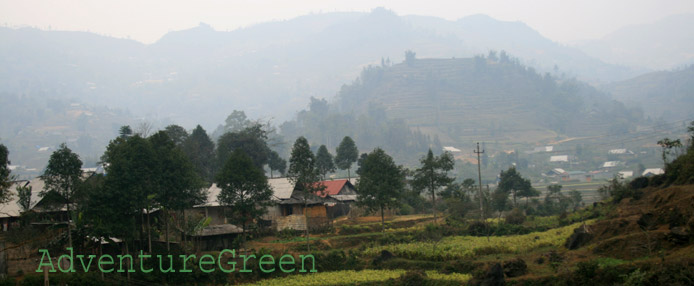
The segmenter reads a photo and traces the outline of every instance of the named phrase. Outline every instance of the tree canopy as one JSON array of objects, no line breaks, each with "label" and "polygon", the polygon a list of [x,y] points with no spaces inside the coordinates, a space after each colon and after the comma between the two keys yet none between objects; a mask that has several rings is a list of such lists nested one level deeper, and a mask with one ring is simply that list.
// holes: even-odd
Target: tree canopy
[{"label": "tree canopy", "polygon": [[208,182],[212,181],[216,164],[215,163],[215,146],[206,132],[199,124],[184,142],[182,146],[182,149],[186,155],[190,160],[199,176]]},{"label": "tree canopy", "polygon": [[335,172],[335,165],[333,161],[333,156],[329,152],[325,145],[321,145],[317,151],[316,158],[316,166],[318,170],[321,175],[324,181],[327,173]]},{"label": "tree canopy", "polygon": [[439,156],[434,156],[432,151],[430,148],[427,155],[421,158],[420,161],[421,167],[415,170],[412,185],[415,190],[422,191],[427,190],[431,196],[433,207],[434,219],[436,222],[436,193],[438,189],[448,185],[454,181],[454,178],[449,176],[447,172],[454,168],[454,162],[453,157],[450,153],[445,152]]},{"label": "tree canopy", "polygon": [[218,200],[222,206],[226,206],[228,211],[227,217],[231,218],[233,222],[241,225],[245,236],[246,226],[253,221],[259,218],[264,214],[266,210],[264,206],[268,205],[273,194],[263,171],[255,165],[249,156],[245,154],[243,150],[238,149],[233,152],[216,177],[215,181],[217,185],[221,190],[218,196]]},{"label": "tree canopy", "polygon": [[366,208],[371,211],[380,210],[382,219],[382,227],[384,227],[384,209],[389,208],[394,208],[400,206],[400,200],[405,184],[405,178],[403,169],[395,164],[392,158],[388,155],[381,148],[376,148],[363,159],[361,166],[360,177],[356,186],[358,197],[357,204]]},{"label": "tree canopy", "polygon": [[6,146],[0,143],[0,203],[3,203],[9,200],[11,195],[9,189],[12,184],[13,178],[9,167],[10,163],[9,158],[9,152]]},{"label": "tree canopy", "polygon": [[342,170],[348,170],[348,178],[350,178],[350,169],[353,163],[357,161],[359,155],[357,147],[354,141],[349,136],[345,136],[339,145],[336,149],[336,155],[334,160],[337,167]]}]

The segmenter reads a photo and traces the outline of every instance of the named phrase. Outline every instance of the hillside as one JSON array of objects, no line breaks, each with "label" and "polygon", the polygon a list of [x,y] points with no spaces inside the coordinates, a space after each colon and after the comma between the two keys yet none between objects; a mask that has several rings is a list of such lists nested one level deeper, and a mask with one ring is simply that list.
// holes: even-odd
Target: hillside
[{"label": "hillside", "polygon": [[631,79],[617,82],[604,86],[604,90],[610,93],[614,99],[621,101],[630,106],[642,106],[646,115],[652,118],[661,118],[667,121],[689,119],[694,118],[694,76],[694,65],[682,69],[670,71],[663,71],[650,73]]},{"label": "hillside", "polygon": [[421,16],[399,16],[385,9],[376,9],[370,13],[332,13],[309,15],[289,20],[259,24],[232,31],[218,31],[203,23],[188,30],[170,32],[154,44],[146,45],[131,40],[117,39],[85,32],[44,31],[30,28],[14,29],[0,28],[0,63],[5,67],[0,73],[0,90],[11,94],[47,92],[52,97],[76,97],[87,103],[131,110],[138,116],[153,118],[169,118],[188,128],[200,123],[210,130],[236,108],[246,110],[252,117],[274,117],[279,120],[288,119],[312,97],[324,97],[334,94],[340,86],[357,76],[362,67],[384,58],[396,62],[402,61],[404,50],[411,49],[423,57],[468,57],[494,49],[508,51],[541,70],[552,70],[556,63],[562,72],[595,81],[605,81],[627,78],[636,74],[634,70],[606,64],[575,49],[559,45],[544,37],[523,23],[499,21],[483,15],[472,16],[453,21]]},{"label": "hillside", "polygon": [[358,112],[372,105],[383,106],[389,118],[404,120],[411,127],[433,136],[438,135],[443,143],[457,143],[473,139],[488,141],[533,142],[562,135],[571,136],[586,136],[615,131],[628,130],[641,120],[638,111],[626,109],[622,104],[609,100],[608,96],[582,82],[573,80],[560,80],[549,75],[540,75],[534,69],[525,67],[505,54],[495,56],[455,59],[417,59],[397,65],[381,67],[372,67],[365,69],[360,78],[351,85],[344,86],[338,96],[336,103],[344,112]]}]

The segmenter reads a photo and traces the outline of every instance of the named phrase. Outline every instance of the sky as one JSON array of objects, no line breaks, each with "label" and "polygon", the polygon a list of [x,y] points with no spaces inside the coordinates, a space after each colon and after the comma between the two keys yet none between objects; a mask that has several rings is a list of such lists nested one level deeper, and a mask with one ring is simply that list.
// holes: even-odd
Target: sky
[{"label": "sky", "polygon": [[209,24],[216,30],[225,31],[276,20],[285,20],[312,13],[322,13],[338,11],[350,11],[367,12],[379,6],[392,10],[399,15],[417,15],[434,16],[452,20],[475,14],[485,14],[499,20],[524,22],[551,40],[567,44],[585,40],[598,39],[624,26],[651,23],[670,15],[688,13],[694,13],[694,1],[690,0],[519,0],[483,0],[473,1],[451,0],[403,0],[399,1],[363,0],[340,1],[330,0],[202,0],[195,1],[161,0],[0,0],[0,25],[11,27],[28,26],[48,30],[88,31],[120,38],[128,38],[147,43],[153,43],[168,32],[190,28],[202,22]]}]

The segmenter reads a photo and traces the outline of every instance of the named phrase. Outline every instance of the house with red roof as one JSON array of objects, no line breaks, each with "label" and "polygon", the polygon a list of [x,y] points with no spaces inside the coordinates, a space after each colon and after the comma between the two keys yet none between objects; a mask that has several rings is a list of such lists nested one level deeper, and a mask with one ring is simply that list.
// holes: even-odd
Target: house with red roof
[{"label": "house with red roof", "polygon": [[355,202],[357,194],[354,186],[348,179],[341,179],[339,180],[333,180],[317,182],[325,187],[322,192],[317,192],[316,195],[322,198],[328,199],[325,204],[328,217],[332,219],[349,214],[351,204]]}]

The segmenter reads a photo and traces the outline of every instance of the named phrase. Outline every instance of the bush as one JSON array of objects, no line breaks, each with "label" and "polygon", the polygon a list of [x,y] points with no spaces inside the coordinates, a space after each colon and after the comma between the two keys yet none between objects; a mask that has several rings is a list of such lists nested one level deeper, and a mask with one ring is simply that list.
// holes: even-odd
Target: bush
[{"label": "bush", "polygon": [[416,286],[425,285],[427,277],[427,274],[422,270],[409,270],[404,274],[400,277],[398,279],[399,285],[408,286]]},{"label": "bush", "polygon": [[523,211],[518,208],[514,208],[511,212],[506,215],[505,220],[507,223],[515,225],[522,225],[526,218],[524,214],[523,215]]},{"label": "bush", "polygon": [[649,179],[645,177],[638,177],[634,179],[629,183],[629,187],[635,190],[642,189],[648,187],[649,183]]}]

